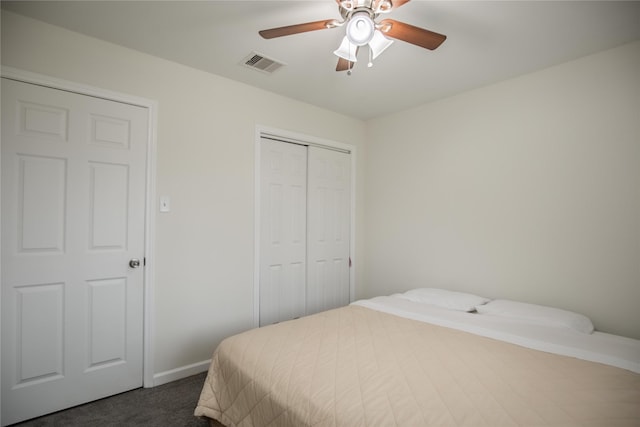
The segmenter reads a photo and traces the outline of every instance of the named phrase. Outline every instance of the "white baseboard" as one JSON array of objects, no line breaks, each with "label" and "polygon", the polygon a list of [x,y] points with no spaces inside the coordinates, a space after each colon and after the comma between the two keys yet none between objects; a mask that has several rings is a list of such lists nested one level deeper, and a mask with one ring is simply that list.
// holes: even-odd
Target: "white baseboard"
[{"label": "white baseboard", "polygon": [[211,362],[211,358],[207,360],[184,366],[174,369],[154,374],[153,379],[153,387],[157,386],[181,379],[207,371]]}]

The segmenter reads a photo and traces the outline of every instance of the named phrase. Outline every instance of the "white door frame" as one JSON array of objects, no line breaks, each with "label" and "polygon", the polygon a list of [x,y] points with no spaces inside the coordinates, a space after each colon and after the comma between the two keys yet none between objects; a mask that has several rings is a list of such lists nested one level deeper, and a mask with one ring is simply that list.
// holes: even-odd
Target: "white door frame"
[{"label": "white door frame", "polygon": [[261,147],[260,142],[262,137],[271,138],[286,142],[309,146],[314,146],[346,152],[350,153],[351,163],[351,173],[350,229],[350,259],[351,263],[349,281],[349,298],[351,303],[355,298],[355,265],[355,242],[356,230],[355,226],[356,210],[356,147],[352,145],[324,139],[289,131],[260,125],[256,125],[254,155],[254,306],[253,323],[254,327],[259,327],[260,297],[259,283],[260,271],[260,199],[261,195],[260,190],[260,173]]},{"label": "white door frame", "polygon": [[[145,228],[145,239],[144,244],[145,260],[143,280],[143,314],[143,387],[154,387],[153,356],[154,303],[154,280],[155,203],[156,157],[157,102],[151,100],[60,79],[11,67],[1,66],[1,76],[10,79],[75,93],[138,106],[148,109],[149,115],[146,155],[147,169],[146,173]],[[0,273],[2,267],[0,260]]]}]

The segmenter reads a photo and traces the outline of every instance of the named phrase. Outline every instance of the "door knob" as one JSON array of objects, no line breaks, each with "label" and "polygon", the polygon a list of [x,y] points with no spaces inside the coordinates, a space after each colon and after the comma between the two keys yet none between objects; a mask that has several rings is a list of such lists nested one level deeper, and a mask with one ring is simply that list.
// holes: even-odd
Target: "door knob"
[{"label": "door knob", "polygon": [[129,261],[129,264],[130,268],[138,268],[140,265],[140,260],[134,258]]}]

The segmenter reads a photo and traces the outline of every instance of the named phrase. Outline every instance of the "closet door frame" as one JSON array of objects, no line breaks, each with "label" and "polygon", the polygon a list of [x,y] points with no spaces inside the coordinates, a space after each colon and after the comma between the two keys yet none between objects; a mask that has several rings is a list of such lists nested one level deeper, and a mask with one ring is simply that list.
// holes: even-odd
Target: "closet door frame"
[{"label": "closet door frame", "polygon": [[306,146],[313,146],[345,152],[349,153],[351,162],[350,190],[350,216],[349,220],[350,232],[349,252],[351,264],[349,271],[349,301],[352,302],[355,298],[356,259],[355,254],[356,229],[355,224],[356,212],[355,208],[356,192],[356,147],[348,144],[266,126],[257,125],[255,133],[254,162],[254,308],[253,321],[254,327],[259,327],[260,301],[260,263],[261,201],[261,171],[260,167],[261,157],[261,138],[270,138]]}]

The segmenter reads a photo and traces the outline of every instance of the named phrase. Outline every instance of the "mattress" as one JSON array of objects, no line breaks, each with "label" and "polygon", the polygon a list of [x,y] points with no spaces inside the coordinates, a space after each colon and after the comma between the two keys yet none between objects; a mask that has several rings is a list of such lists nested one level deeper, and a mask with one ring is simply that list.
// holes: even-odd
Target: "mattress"
[{"label": "mattress", "polygon": [[[556,426],[640,426],[640,374],[624,368],[565,354],[558,354],[468,331],[459,319],[445,319],[446,326],[415,319],[425,314],[412,313],[411,304],[376,299],[294,320],[249,331],[225,339],[216,349],[194,415],[215,419],[227,426]],[[635,357],[632,339],[625,351],[625,344],[614,360]],[[589,356],[598,351],[578,349]],[[514,331],[501,331],[497,334],[506,336]],[[537,343],[535,338],[525,337],[525,341]],[[490,329],[486,324],[479,329]]]},{"label": "mattress", "polygon": [[389,296],[382,296],[354,302],[353,304],[420,321],[448,327],[540,350],[608,364],[640,373],[640,340],[620,336],[597,331],[591,334],[577,333],[567,328],[552,328],[534,323],[514,319],[480,315],[473,313],[443,309],[432,305],[416,303],[403,298],[400,294]]}]

